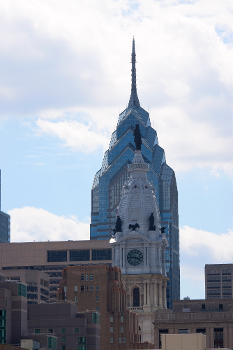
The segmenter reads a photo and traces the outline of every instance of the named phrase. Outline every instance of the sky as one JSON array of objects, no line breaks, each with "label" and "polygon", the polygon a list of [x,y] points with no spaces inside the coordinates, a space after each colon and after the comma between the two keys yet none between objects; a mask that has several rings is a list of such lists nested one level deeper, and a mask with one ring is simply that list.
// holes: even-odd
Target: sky
[{"label": "sky", "polygon": [[108,148],[111,134],[116,127],[119,113],[125,109],[130,96],[130,59],[132,36],[136,41],[138,94],[142,107],[149,112],[152,125],[157,131],[160,145],[165,149],[167,163],[175,170],[179,195],[181,286],[181,297],[204,298],[204,265],[208,263],[233,263],[233,257],[233,132],[232,128],[233,94],[233,0],[38,0],[8,0],[0,2],[0,166],[2,173],[2,210],[11,214],[11,242],[32,241],[89,239],[91,187],[94,175],[100,168],[104,151]]}]

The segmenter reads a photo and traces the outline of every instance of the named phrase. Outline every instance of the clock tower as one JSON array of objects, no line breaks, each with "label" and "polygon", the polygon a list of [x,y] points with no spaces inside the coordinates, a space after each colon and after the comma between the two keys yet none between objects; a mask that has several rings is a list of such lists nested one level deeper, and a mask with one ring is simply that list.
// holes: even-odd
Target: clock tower
[{"label": "clock tower", "polygon": [[137,123],[134,133],[134,139],[136,147],[132,164],[128,165],[129,178],[123,187],[121,198],[118,209],[115,228],[113,236],[110,241],[112,245],[113,259],[113,266],[117,266],[121,268],[123,282],[125,286],[127,294],[127,304],[130,309],[138,313],[139,321],[139,325],[141,330],[142,342],[146,342],[154,343],[154,312],[159,309],[166,309],[167,305],[166,296],[166,291],[167,279],[165,270],[164,253],[167,245],[167,241],[160,222],[160,214],[154,188],[147,178],[147,173],[149,170],[149,166],[144,160],[141,151],[141,138],[139,126]]}]

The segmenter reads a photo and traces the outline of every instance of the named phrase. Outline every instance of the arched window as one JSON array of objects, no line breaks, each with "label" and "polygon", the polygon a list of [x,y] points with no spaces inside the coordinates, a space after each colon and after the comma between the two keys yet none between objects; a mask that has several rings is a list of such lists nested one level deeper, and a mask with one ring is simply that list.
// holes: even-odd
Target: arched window
[{"label": "arched window", "polygon": [[139,307],[140,305],[140,294],[138,286],[137,288],[136,286],[133,290],[133,307]]}]

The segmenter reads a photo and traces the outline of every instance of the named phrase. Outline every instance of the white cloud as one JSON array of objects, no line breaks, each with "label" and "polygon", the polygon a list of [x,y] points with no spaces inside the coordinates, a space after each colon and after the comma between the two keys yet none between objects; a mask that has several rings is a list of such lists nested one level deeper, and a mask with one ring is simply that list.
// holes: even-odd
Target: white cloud
[{"label": "white cloud", "polygon": [[195,259],[199,258],[203,256],[210,261],[218,263],[228,263],[233,261],[233,249],[232,251],[233,243],[233,231],[231,230],[225,233],[219,234],[202,230],[187,226],[183,226],[180,231],[180,246],[182,254],[187,254],[187,255],[195,257]]},{"label": "white cloud", "polygon": [[14,242],[46,241],[75,240],[88,240],[90,236],[89,231],[89,223],[79,221],[76,217],[72,216],[68,217],[55,215],[41,208],[29,207],[24,207],[22,208],[16,208],[9,211],[11,218],[11,241]]},{"label": "white cloud", "polygon": [[231,150],[233,149],[233,138],[231,132],[226,131],[221,133],[212,123],[210,123],[205,119],[201,120],[197,117],[190,118],[183,108],[164,107],[159,109],[152,109],[152,124],[155,125],[158,132],[160,145],[165,148],[167,161],[171,164],[176,171],[185,171],[197,168],[206,168],[216,173],[222,170],[227,173],[231,174],[233,169],[233,159]]},{"label": "white cloud", "polygon": [[181,297],[189,296],[193,299],[198,298],[196,299],[205,298],[205,285],[204,272],[205,264],[232,263],[233,259],[233,231],[231,230],[225,233],[219,234],[214,233],[188,226],[184,226],[180,228],[180,253],[181,285]]},{"label": "white cloud", "polygon": [[56,136],[65,142],[65,145],[70,148],[85,153],[93,152],[98,148],[106,148],[108,143],[108,139],[103,135],[99,133],[94,131],[90,125],[85,125],[76,121],[57,121],[57,122],[40,119],[36,122],[41,132]]},{"label": "white cloud", "polygon": [[[9,0],[0,4],[0,22],[2,37],[0,45],[0,74],[5,85],[1,86],[3,99],[0,115],[44,115],[50,111],[50,117],[38,122],[40,130],[63,139],[66,146],[80,151],[85,150],[80,132],[92,140],[87,152],[92,151],[106,143],[110,128],[116,125],[119,108],[123,110],[129,96],[130,72],[129,59],[132,34],[136,35],[137,57],[138,89],[142,106],[152,109],[151,118],[155,121],[161,146],[167,150],[167,157],[176,170],[187,170],[197,167],[202,167],[217,171],[232,171],[233,166],[230,151],[232,144],[232,129],[233,47],[232,43],[233,21],[233,3],[229,0],[176,1],[172,0],[157,1],[103,0],[87,0],[83,2],[58,0],[48,0],[44,2],[21,0]],[[51,119],[52,113],[63,115],[64,110],[83,110],[87,112],[88,125],[81,120],[70,121]],[[9,91],[14,93],[9,100]]]}]

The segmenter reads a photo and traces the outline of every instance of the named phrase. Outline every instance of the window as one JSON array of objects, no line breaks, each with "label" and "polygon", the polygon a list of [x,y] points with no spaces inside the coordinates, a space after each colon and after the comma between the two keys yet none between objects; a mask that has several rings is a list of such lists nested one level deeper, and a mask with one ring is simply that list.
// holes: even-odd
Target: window
[{"label": "window", "polygon": [[66,328],[62,328],[61,330],[62,334],[65,334],[66,332]]},{"label": "window", "polygon": [[114,341],[113,337],[110,337],[110,341],[108,341],[112,344]]},{"label": "window", "polygon": [[81,281],[84,281],[85,278],[84,274],[81,274]]},{"label": "window", "polygon": [[112,250],[110,249],[92,249],[92,260],[111,260],[112,258]]},{"label": "window", "polygon": [[120,321],[122,324],[124,320],[124,316],[122,314],[120,317]]},{"label": "window", "polygon": [[6,317],[6,310],[2,309],[4,310],[0,310],[0,317],[5,319]]},{"label": "window", "polygon": [[168,329],[160,329],[159,332],[159,348],[161,349],[162,348],[161,335],[164,334],[168,334]]},{"label": "window", "polygon": [[178,332],[180,334],[188,334],[189,333],[189,329],[179,329]]},{"label": "window", "polygon": [[114,319],[113,320],[113,316],[110,316],[109,321],[110,319],[110,323],[113,323]]},{"label": "window", "polygon": [[34,333],[35,334],[40,334],[40,329],[39,328],[35,328]]},{"label": "window", "polygon": [[133,289],[133,306],[135,307],[139,307],[140,305],[140,295],[139,288],[137,287]]},{"label": "window", "polygon": [[18,296],[22,296],[27,297],[27,287],[23,284],[18,284]]},{"label": "window", "polygon": [[219,311],[223,311],[223,304],[219,304]]},{"label": "window", "polygon": [[79,328],[75,328],[74,331],[75,334],[78,334],[79,332]]},{"label": "window", "polygon": [[27,291],[30,292],[37,292],[38,290],[39,289],[35,286],[28,285],[27,287]]},{"label": "window", "polygon": [[97,312],[93,312],[92,315],[92,322],[95,323],[99,323],[99,316]]},{"label": "window", "polygon": [[37,300],[38,298],[38,294],[28,293],[27,294],[27,298],[30,299]]},{"label": "window", "polygon": [[91,282],[94,278],[94,275],[92,274],[90,274],[89,279]]},{"label": "window", "polygon": [[78,286],[76,284],[74,287],[74,292],[77,292],[78,290]]},{"label": "window", "polygon": [[223,348],[224,341],[223,336],[223,328],[214,328],[214,347],[217,348]]},{"label": "window", "polygon": [[88,273],[87,275],[86,273],[86,281],[88,281],[89,277]]},{"label": "window", "polygon": [[201,309],[204,310],[206,309],[206,305],[204,304],[203,303]]},{"label": "window", "polygon": [[77,303],[78,301],[78,297],[76,296],[74,296],[74,302]]},{"label": "window", "polygon": [[124,327],[122,325],[120,328],[120,333],[124,333]]},{"label": "window", "polygon": [[81,285],[81,292],[84,292],[84,285]]},{"label": "window", "polygon": [[109,329],[110,333],[113,333],[113,327],[110,327]]},{"label": "window", "polygon": [[89,249],[87,250],[71,250],[69,251],[70,261],[89,261],[90,259],[90,251]]},{"label": "window", "polygon": [[96,287],[96,291],[99,291],[100,289],[98,285]]},{"label": "window", "polygon": [[47,251],[47,261],[50,262],[62,262],[67,261],[67,251],[65,250],[51,250]]},{"label": "window", "polygon": [[52,334],[53,333],[53,329],[49,328],[48,331],[49,334]]},{"label": "window", "polygon": [[83,337],[79,337],[78,340],[78,344],[86,344],[86,337],[82,336]]},{"label": "window", "polygon": [[48,337],[48,349],[57,349],[57,345],[56,338],[54,337]]},{"label": "window", "polygon": [[89,291],[93,291],[94,290],[94,286],[92,285],[90,286],[89,287]]},{"label": "window", "polygon": [[204,328],[198,328],[197,330],[196,328],[196,333],[199,333],[206,334],[206,329]]}]

